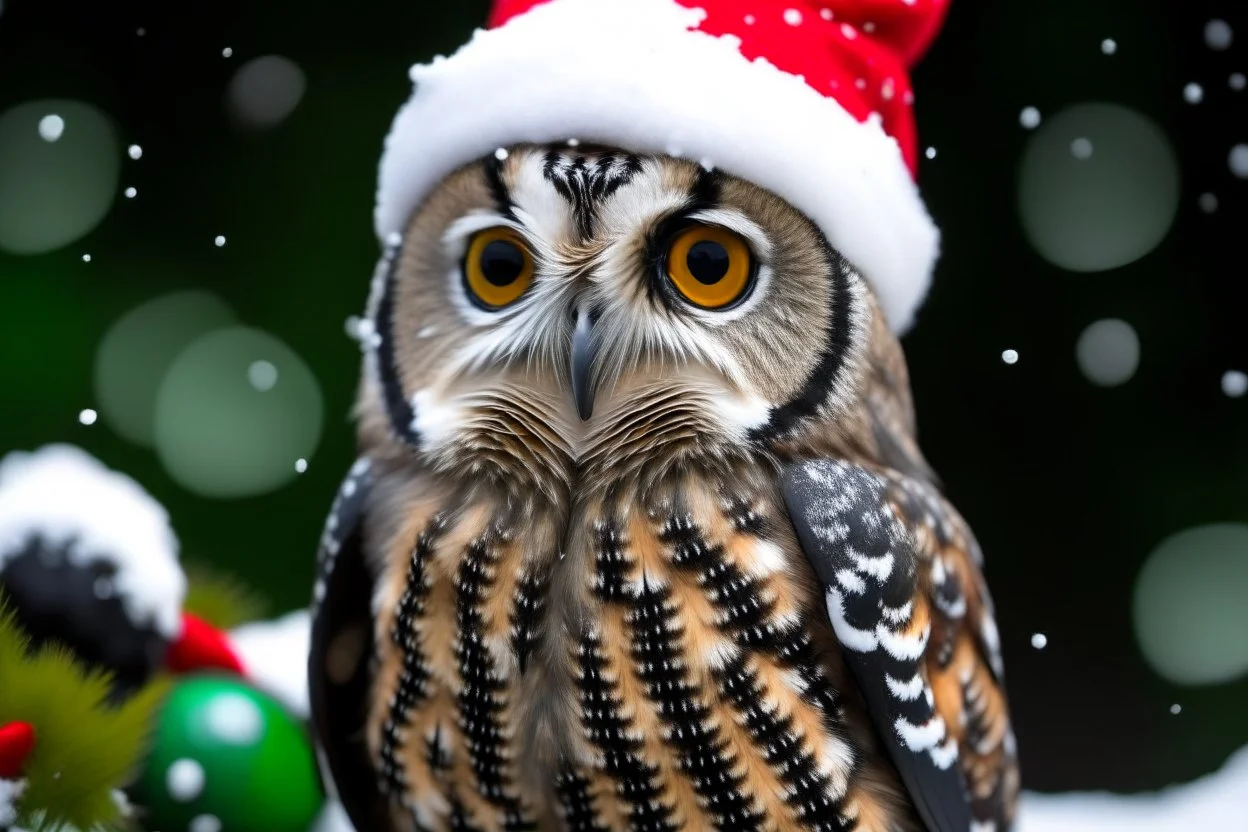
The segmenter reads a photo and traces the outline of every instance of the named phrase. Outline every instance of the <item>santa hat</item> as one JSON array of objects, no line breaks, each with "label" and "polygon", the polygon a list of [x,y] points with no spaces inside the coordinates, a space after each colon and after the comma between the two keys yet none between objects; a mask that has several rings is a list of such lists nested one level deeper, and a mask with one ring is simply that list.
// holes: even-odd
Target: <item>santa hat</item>
[{"label": "santa hat", "polygon": [[938,235],[913,182],[918,150],[908,69],[923,53],[940,27],[949,0],[496,0],[488,31],[480,30],[456,54],[411,69],[415,92],[395,118],[381,162],[375,224],[383,241],[401,229],[435,183],[458,167],[506,145],[579,139],[644,153],[665,153],[695,160],[766,187],[804,212],[874,287],[892,328],[906,330],[925,294],[938,251]]}]

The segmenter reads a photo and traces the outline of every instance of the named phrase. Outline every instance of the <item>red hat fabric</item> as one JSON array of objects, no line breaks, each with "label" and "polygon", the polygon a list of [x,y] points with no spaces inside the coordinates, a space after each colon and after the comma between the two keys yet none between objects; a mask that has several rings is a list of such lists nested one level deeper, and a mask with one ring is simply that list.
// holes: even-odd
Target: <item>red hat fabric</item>
[{"label": "red hat fabric", "polygon": [[919,157],[908,68],[923,55],[940,28],[950,0],[496,0],[488,25],[455,55],[412,70],[416,91],[396,119],[382,159],[376,218],[382,239],[400,231],[430,188],[456,167],[508,144],[582,139],[642,152],[668,153],[711,164],[776,192],[807,214],[872,284],[893,329],[906,330],[925,293],[937,255],[938,235],[912,181]]},{"label": "red hat fabric", "polygon": [[[740,53],[747,59],[764,58],[781,70],[803,78],[815,90],[838,101],[855,118],[864,122],[874,112],[881,116],[883,129],[896,139],[908,166],[915,173],[918,159],[917,133],[912,112],[913,95],[907,70],[918,62],[938,32],[950,0],[702,0],[674,0],[684,6],[703,10],[707,15],[696,30],[713,35],[732,35],[741,39]],[[495,0],[488,24],[493,29],[549,0]]]},{"label": "red hat fabric", "polygon": [[193,614],[184,612],[182,616],[182,630],[177,640],[171,644],[165,659],[166,668],[177,675],[205,671],[223,671],[231,674],[246,675],[246,670],[236,650],[225,633]]}]

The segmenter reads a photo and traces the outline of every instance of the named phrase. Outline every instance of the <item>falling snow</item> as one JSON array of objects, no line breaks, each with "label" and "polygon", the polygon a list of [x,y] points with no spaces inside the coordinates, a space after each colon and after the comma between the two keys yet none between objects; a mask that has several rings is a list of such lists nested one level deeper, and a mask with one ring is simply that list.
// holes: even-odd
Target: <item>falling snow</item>
[{"label": "falling snow", "polygon": [[1085,160],[1090,158],[1093,153],[1093,145],[1091,141],[1084,137],[1075,138],[1071,143],[1070,150],[1072,154],[1076,159]]},{"label": "falling snow", "polygon": [[930,146],[926,149],[925,154],[926,158],[930,160],[936,158],[937,152],[935,147]]},{"label": "falling snow", "polygon": [[277,383],[279,375],[277,368],[270,361],[259,360],[252,363],[248,369],[248,381],[253,388],[260,392],[266,392],[272,389]]},{"label": "falling snow", "polygon": [[1101,51],[1106,55],[1112,55],[1116,53],[1117,47],[1116,41],[1107,37],[1101,44]]},{"label": "falling snow", "polygon": [[1237,72],[1230,74],[1228,84],[1231,89],[1237,91],[1242,91],[1248,83],[1248,80],[1243,73]]},{"label": "falling snow", "polygon": [[1195,104],[1200,103],[1203,99],[1203,88],[1198,84],[1193,82],[1187,84],[1184,88],[1183,93],[1184,99],[1190,104]]},{"label": "falling snow", "polygon": [[801,12],[798,9],[790,8],[785,10],[783,15],[785,22],[791,26],[798,26],[802,23],[803,17]]},{"label": "falling snow", "polygon": [[296,472],[301,474],[306,472],[308,467],[308,463],[306,459],[301,458],[296,460],[295,467]]},{"label": "falling snow", "polygon": [[1182,706],[1176,703],[1170,706],[1169,711],[1172,715],[1178,715],[1182,710]]},{"label": "falling snow", "polygon": [[1013,349],[1007,349],[1002,352],[1001,357],[1002,361],[1008,365],[1013,365],[1017,363],[1019,359],[1019,353]]},{"label": "falling snow", "polygon": [[41,138],[48,142],[56,142],[62,136],[65,125],[63,118],[55,114],[50,114],[43,117],[38,124],[38,131]]},{"label": "falling snow", "polygon": [[125,197],[130,199],[134,198],[137,194],[137,189],[133,187],[127,187],[124,192]]},{"label": "falling snow", "polygon": [[224,235],[219,235],[215,237],[214,243],[218,247],[223,247],[226,243],[226,239]]},{"label": "falling snow", "polygon": [[222,51],[222,56],[225,58],[229,58],[232,56],[233,52],[232,48],[226,46]]},{"label": "falling snow", "polygon": [[95,424],[98,418],[98,414],[96,410],[88,408],[81,411],[78,416],[78,421],[85,426],[90,426]]},{"label": "falling snow", "polygon": [[1047,645],[1047,636],[1042,633],[1034,633],[1031,638],[1031,646],[1037,650],[1043,650]]},{"label": "falling snow", "polygon": [[1248,391],[1248,374],[1237,370],[1229,370],[1223,376],[1221,380],[1221,386],[1225,395],[1229,397],[1236,398],[1244,396]]},{"label": "falling snow", "polygon": [[128,154],[131,160],[138,160],[142,157],[143,153],[142,147],[136,144],[133,144],[128,147]]},{"label": "falling snow", "polygon": [[1202,211],[1206,213],[1212,213],[1216,211],[1218,206],[1218,198],[1212,193],[1207,192],[1201,194],[1198,201]]},{"label": "falling snow", "polygon": [[1024,107],[1020,114],[1019,119],[1021,126],[1027,129],[1033,129],[1039,125],[1041,121],[1041,115],[1038,109],[1032,106]]},{"label": "falling snow", "polygon": [[92,256],[88,253],[82,255],[82,261],[88,263],[92,261]]}]

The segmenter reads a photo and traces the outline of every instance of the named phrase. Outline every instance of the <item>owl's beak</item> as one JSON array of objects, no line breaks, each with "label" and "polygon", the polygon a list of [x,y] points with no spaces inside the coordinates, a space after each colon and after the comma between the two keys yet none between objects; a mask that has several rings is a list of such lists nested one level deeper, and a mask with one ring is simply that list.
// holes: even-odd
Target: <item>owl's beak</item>
[{"label": "owl's beak", "polygon": [[574,400],[580,417],[584,422],[591,417],[594,403],[594,388],[592,382],[592,371],[596,348],[596,343],[591,337],[595,319],[586,303],[578,309],[577,319],[573,335],[571,354],[571,381]]}]

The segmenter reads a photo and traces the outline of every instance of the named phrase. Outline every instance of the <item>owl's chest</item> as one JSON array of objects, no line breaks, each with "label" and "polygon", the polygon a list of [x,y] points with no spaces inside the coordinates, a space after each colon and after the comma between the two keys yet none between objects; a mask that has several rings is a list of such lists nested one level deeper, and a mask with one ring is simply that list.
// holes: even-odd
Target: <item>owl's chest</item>
[{"label": "owl's chest", "polygon": [[806,828],[821,816],[837,829],[855,753],[838,727],[838,693],[829,672],[832,648],[826,630],[812,625],[815,600],[805,567],[771,483],[758,472],[745,471],[731,482],[688,476],[641,493],[585,499],[563,513],[536,503],[523,507],[481,499],[420,506],[392,557],[380,589],[379,660],[369,728],[374,757],[387,787],[424,827],[592,829]]}]

